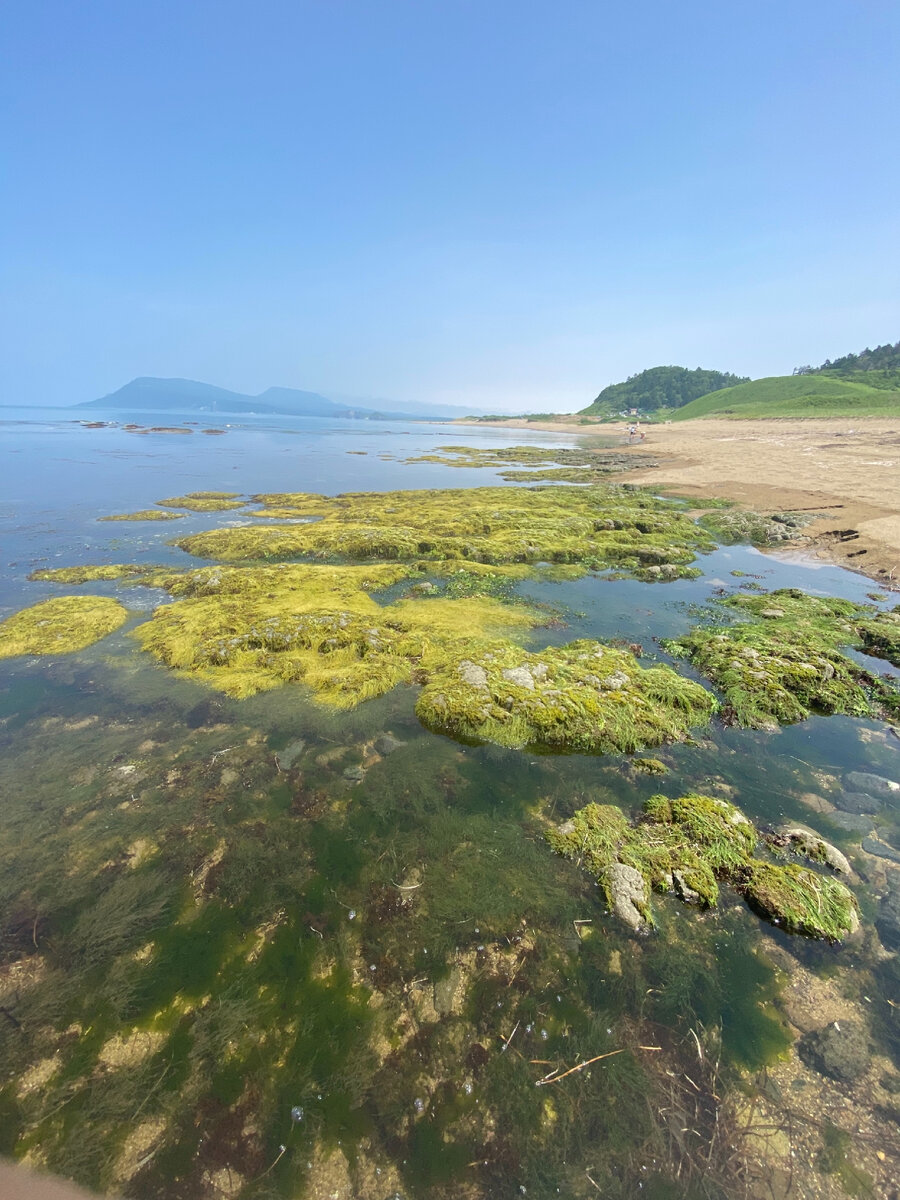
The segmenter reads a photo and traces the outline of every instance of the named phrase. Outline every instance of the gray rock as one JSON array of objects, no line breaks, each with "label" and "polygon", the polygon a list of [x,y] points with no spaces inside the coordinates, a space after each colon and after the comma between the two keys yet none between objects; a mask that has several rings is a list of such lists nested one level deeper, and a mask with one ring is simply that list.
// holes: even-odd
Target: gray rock
[{"label": "gray rock", "polygon": [[827,815],[828,821],[846,831],[865,834],[874,830],[874,823],[867,815],[836,811]]},{"label": "gray rock", "polygon": [[488,678],[487,673],[484,668],[468,660],[464,660],[458,664],[458,673],[460,678],[463,682],[480,689],[488,690]]},{"label": "gray rock", "polygon": [[771,619],[775,619],[783,617],[786,612],[782,609],[774,607],[760,610],[759,615],[764,618]]},{"label": "gray rock", "polygon": [[343,772],[343,778],[350,782],[357,783],[362,781],[365,777],[365,771],[363,767],[359,766],[348,766]]},{"label": "gray rock", "polygon": [[882,807],[882,802],[879,798],[860,792],[842,792],[835,800],[837,807],[846,812],[858,814],[870,814],[879,812]]},{"label": "gray rock", "polygon": [[298,739],[290,743],[287,747],[276,753],[275,758],[276,764],[279,770],[284,771],[288,771],[296,760],[301,756],[305,748],[306,744],[303,739]]},{"label": "gray rock", "polygon": [[787,838],[793,850],[816,862],[823,862],[837,872],[843,874],[851,874],[851,866],[844,854],[813,831],[801,826],[784,827],[779,832],[781,836]]},{"label": "gray rock", "polygon": [[864,792],[872,796],[900,798],[900,783],[874,774],[862,772],[849,772],[843,780],[847,788],[852,791]]},{"label": "gray rock", "polygon": [[822,1074],[845,1083],[853,1083],[865,1073],[870,1063],[870,1055],[868,1037],[861,1023],[851,1021],[834,1022],[823,1029],[808,1034],[798,1042],[798,1052],[802,1061]]},{"label": "gray rock", "polygon": [[677,869],[672,872],[672,881],[674,890],[680,899],[686,903],[691,904],[701,904],[701,898],[700,894],[686,883],[683,872]]},{"label": "gray rock", "polygon": [[534,690],[535,684],[534,678],[529,670],[523,666],[518,667],[503,669],[501,673],[504,679],[516,685],[530,690]]},{"label": "gray rock", "polygon": [[890,871],[888,882],[888,890],[880,902],[875,924],[879,935],[886,948],[890,950],[900,950],[900,873]]},{"label": "gray rock", "polygon": [[646,908],[648,901],[646,884],[640,872],[630,866],[615,861],[605,873],[605,881],[611,900],[611,908],[614,914],[620,918],[634,931],[640,930],[646,924],[642,911]]},{"label": "gray rock", "polygon": [[599,680],[601,687],[606,690],[620,690],[628,684],[629,680],[629,676],[623,672],[615,672]]},{"label": "gray rock", "polygon": [[896,849],[872,836],[866,836],[861,843],[862,849],[876,857],[895,863],[900,864],[900,853]]},{"label": "gray rock", "polygon": [[388,733],[384,733],[375,739],[374,746],[379,754],[386,756],[407,745],[405,741],[400,740]]},{"label": "gray rock", "polygon": [[459,966],[455,965],[451,969],[449,974],[433,984],[433,1000],[436,1011],[443,1016],[449,1015],[458,1006],[464,987],[464,975]]}]

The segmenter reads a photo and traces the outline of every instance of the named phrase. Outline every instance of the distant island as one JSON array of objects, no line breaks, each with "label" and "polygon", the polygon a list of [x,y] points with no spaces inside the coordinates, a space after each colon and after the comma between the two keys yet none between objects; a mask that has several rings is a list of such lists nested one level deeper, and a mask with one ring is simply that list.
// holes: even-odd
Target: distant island
[{"label": "distant island", "polygon": [[258,395],[243,394],[203,382],[178,378],[138,377],[116,391],[98,399],[80,403],[72,407],[119,412],[191,412],[225,414],[259,414],[368,419],[430,420],[450,419],[471,415],[473,410],[454,406],[393,402],[384,408],[336,402],[318,393],[282,387],[271,387]]}]

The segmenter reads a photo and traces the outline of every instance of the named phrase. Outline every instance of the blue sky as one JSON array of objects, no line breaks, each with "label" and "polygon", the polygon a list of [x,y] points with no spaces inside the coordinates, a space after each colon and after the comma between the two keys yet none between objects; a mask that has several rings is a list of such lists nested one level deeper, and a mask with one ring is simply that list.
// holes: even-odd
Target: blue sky
[{"label": "blue sky", "polygon": [[758,377],[900,337],[900,154],[900,7],[895,0],[635,0],[627,5],[599,0],[180,0],[20,0],[6,8],[0,88],[4,137],[0,230],[3,265],[3,403],[72,403],[102,395],[137,375],[186,376],[253,393],[276,384],[344,395],[535,410],[583,408],[606,383],[662,362],[711,367]]}]

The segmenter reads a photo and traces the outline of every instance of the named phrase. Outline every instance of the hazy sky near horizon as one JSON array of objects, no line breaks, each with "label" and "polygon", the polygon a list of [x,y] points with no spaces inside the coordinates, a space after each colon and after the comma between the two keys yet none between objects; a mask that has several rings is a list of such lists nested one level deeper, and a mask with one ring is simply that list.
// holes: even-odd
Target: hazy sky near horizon
[{"label": "hazy sky near horizon", "polygon": [[650,366],[669,363],[717,368],[758,377],[900,337],[900,154],[900,6],[893,0],[641,0],[628,5],[597,0],[170,0],[21,0],[5,9],[0,103],[5,127],[0,222],[3,262],[3,403],[73,403],[104,395],[137,375],[185,376],[252,393],[276,384],[344,395],[532,410],[583,408],[604,385]]}]

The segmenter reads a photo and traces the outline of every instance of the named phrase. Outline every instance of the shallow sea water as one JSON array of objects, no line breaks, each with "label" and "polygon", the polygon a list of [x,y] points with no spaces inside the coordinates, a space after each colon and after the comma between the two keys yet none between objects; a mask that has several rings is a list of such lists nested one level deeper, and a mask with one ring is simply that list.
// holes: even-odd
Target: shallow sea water
[{"label": "shallow sea water", "polygon": [[[793,972],[807,972],[830,1004],[866,1007],[872,1056],[886,1078],[897,1074],[896,965],[873,936],[881,866],[856,861],[865,935],[844,948],[793,938],[759,921],[734,894],[706,915],[658,898],[659,931],[634,939],[606,916],[590,877],[548,850],[540,818],[564,819],[591,799],[637,812],[648,795],[698,790],[732,799],[761,827],[802,820],[855,856],[861,837],[830,821],[827,800],[850,770],[900,778],[900,741],[878,722],[819,716],[774,734],[712,726],[693,741],[652,752],[670,768],[663,778],[638,774],[625,756],[544,755],[455,742],[422,729],[414,714],[415,691],[402,687],[347,714],[324,709],[289,687],[237,702],[170,675],[136,651],[125,627],[80,655],[0,661],[0,972],[0,1150],[98,1189],[141,1198],[246,1197],[424,1197],[741,1196],[783,1172],[745,1111],[753,1096],[800,1121],[822,1079],[788,1072],[800,1018],[784,997]],[[219,437],[82,429],[68,412],[0,413],[2,460],[0,613],[60,592],[25,578],[35,567],[110,562],[190,562],[167,539],[245,519],[245,513],[194,514],[162,526],[97,523],[97,515],[147,508],[163,496],[201,489],[342,491],[497,484],[495,472],[400,462],[445,444],[510,445],[508,431],[394,423],[241,419]],[[538,631],[534,644],[597,636],[641,644],[644,663],[665,657],[655,642],[712,615],[717,591],[790,586],[864,602],[872,581],[832,566],[809,566],[730,546],[700,559],[702,579],[652,584],[590,576],[566,584],[528,583],[520,591],[563,611],[564,627]],[[839,1121],[841,1094],[819,1100],[831,1111],[788,1151],[821,1189],[772,1195],[883,1195],[872,1138],[881,1126]],[[116,584],[93,586],[143,614],[160,595]],[[886,842],[900,845],[897,807],[888,800],[873,821]],[[852,1131],[837,1166],[825,1154],[829,1127]],[[517,431],[514,442],[553,446],[561,439]],[[134,416],[146,426],[176,419]]]}]

